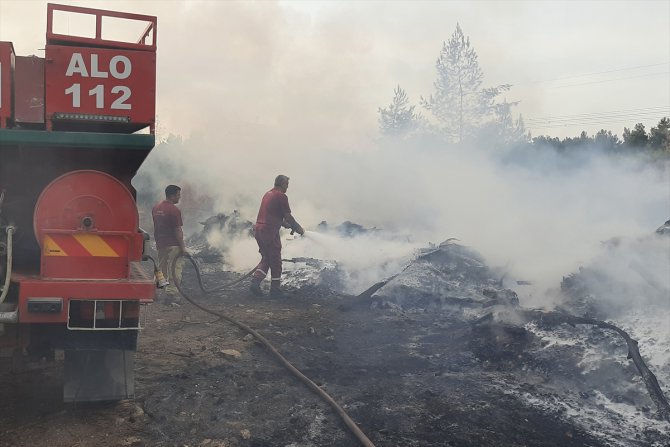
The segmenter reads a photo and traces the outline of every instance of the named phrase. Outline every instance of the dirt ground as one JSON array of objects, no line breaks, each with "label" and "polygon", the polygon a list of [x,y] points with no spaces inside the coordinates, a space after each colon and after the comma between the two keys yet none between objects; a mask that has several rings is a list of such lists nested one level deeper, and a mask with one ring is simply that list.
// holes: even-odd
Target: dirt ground
[{"label": "dirt ground", "polygon": [[[523,404],[508,390],[537,390],[547,382],[547,374],[571,374],[535,364],[523,354],[536,340],[520,329],[492,325],[476,326],[461,317],[463,309],[448,311],[402,312],[350,296],[342,296],[307,287],[292,291],[288,299],[255,298],[248,292],[246,282],[232,290],[196,299],[260,331],[288,360],[330,394],[377,446],[604,446],[608,444],[563,421],[560,414],[545,414]],[[141,332],[135,362],[136,398],[130,402],[62,404],[62,362],[34,364],[27,371],[0,377],[0,446],[196,446],[200,447],[283,446],[360,446],[331,407],[284,369],[254,338],[233,325],[197,309],[183,300],[173,304],[158,302],[150,305],[145,329]],[[235,278],[224,274],[209,274],[204,278],[210,287]],[[192,274],[184,282],[196,297]]]}]

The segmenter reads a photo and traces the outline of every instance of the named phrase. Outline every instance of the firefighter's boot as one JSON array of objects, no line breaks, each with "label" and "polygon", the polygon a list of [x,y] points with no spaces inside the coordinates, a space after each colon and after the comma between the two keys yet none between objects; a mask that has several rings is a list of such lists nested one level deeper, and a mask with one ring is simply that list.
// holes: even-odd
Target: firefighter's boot
[{"label": "firefighter's boot", "polygon": [[256,296],[263,296],[263,294],[262,290],[260,286],[262,279],[263,278],[252,277],[250,288],[251,293],[255,295]]},{"label": "firefighter's boot", "polygon": [[269,293],[270,298],[279,299],[287,298],[287,296],[285,292],[281,289],[279,280],[272,280],[271,282],[270,295]]}]

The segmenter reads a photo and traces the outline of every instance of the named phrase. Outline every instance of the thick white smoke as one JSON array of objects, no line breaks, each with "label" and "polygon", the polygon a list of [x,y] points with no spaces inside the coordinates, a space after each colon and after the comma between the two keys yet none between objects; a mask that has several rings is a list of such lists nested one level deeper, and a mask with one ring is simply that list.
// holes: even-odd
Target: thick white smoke
[{"label": "thick white smoke", "polygon": [[[412,103],[431,92],[435,76],[434,61],[443,40],[447,40],[457,19],[476,45],[488,85],[593,72],[593,54],[643,48],[647,33],[610,34],[594,32],[595,24],[611,30],[614,22],[607,15],[574,15],[562,5],[555,11],[573,24],[570,39],[546,41],[544,32],[535,32],[528,44],[540,43],[540,50],[517,53],[519,35],[509,34],[509,22],[530,13],[534,19],[526,21],[542,30],[559,16],[546,14],[547,5],[473,5],[469,2],[428,2],[423,9],[402,1],[378,8],[375,3],[330,3],[323,15],[307,4],[272,2],[179,2],[166,6],[158,2],[100,2],[99,6],[159,15],[157,107],[160,137],[178,133],[184,140],[159,145],[139,172],[152,182],[135,186],[148,202],[159,201],[166,183],[184,186],[183,208],[187,233],[197,232],[207,215],[238,210],[244,218],[254,221],[260,199],[279,172],[292,177],[288,195],[296,218],[309,230],[323,220],[335,225],[346,220],[408,236],[412,244],[438,243],[453,236],[482,253],[492,265],[508,268],[511,278],[534,281],[533,297],[540,300],[546,289],[557,288],[561,277],[588,263],[598,252],[601,241],[614,237],[637,237],[649,233],[670,217],[670,183],[666,171],[638,166],[628,160],[594,156],[562,157],[547,149],[528,154],[500,154],[495,142],[484,148],[443,149],[419,142],[398,145],[377,141],[376,108],[387,105],[398,82],[407,90]],[[647,30],[668,30],[663,14],[648,14],[649,5],[625,12],[625,25],[642,22]],[[525,113],[558,115],[572,113],[553,108],[556,90],[521,103]],[[552,72],[549,44],[570,46],[573,59],[560,63],[561,72]],[[619,95],[599,95],[595,104],[603,110],[620,110]],[[250,258],[237,263],[241,269],[258,256],[254,245],[234,252]],[[26,8],[23,1],[4,8],[3,15]],[[507,20],[481,21],[483,11]],[[418,25],[415,33],[400,32],[410,21]],[[542,71],[530,74],[529,56]],[[363,261],[371,250],[361,253],[346,249]],[[580,98],[597,94],[591,84]],[[640,98],[639,88],[621,89]],[[630,13],[645,17],[645,21],[630,20]],[[513,60],[513,71],[498,60]],[[589,44],[575,46],[572,38]],[[668,91],[658,88],[658,98]]]},{"label": "thick white smoke", "polygon": [[[334,226],[346,220],[383,230],[389,235],[406,235],[405,256],[419,245],[440,242],[453,236],[483,254],[492,267],[505,267],[510,278],[533,281],[533,298],[542,299],[545,290],[559,287],[561,278],[600,257],[602,242],[614,237],[635,238],[651,234],[670,214],[668,167],[643,163],[627,157],[614,158],[590,151],[579,157],[556,155],[548,148],[532,154],[501,153],[493,146],[482,149],[467,147],[440,149],[409,145],[405,147],[370,144],[357,152],[347,152],[315,147],[275,153],[249,151],[244,156],[226,151],[204,139],[158,146],[142,168],[144,175],[153,175],[159,185],[169,181],[191,189],[194,195],[210,196],[211,213],[240,211],[242,217],[254,222],[261,195],[271,187],[276,174],[283,173],[292,177],[288,193],[294,215],[306,229],[314,229],[324,219]],[[355,242],[356,248],[333,245],[329,251],[317,243],[299,243],[305,248],[296,255],[347,261],[352,266],[372,265],[381,262],[379,253],[395,254],[397,250],[384,248],[389,242],[381,240]],[[257,253],[253,243],[247,243],[244,250],[234,250],[245,262],[233,262],[237,267],[252,266]],[[158,161],[171,160],[178,169],[169,176],[151,171]],[[186,211],[187,227],[194,231],[200,228]],[[181,206],[196,211],[197,205],[185,201]]]}]

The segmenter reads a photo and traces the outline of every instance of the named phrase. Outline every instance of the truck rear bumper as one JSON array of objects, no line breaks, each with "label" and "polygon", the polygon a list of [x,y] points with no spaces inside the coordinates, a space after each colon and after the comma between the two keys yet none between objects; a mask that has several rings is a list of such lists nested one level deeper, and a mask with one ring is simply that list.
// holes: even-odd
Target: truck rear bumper
[{"label": "truck rear bumper", "polygon": [[67,323],[70,301],[133,301],[145,304],[153,302],[156,288],[154,281],[144,270],[139,263],[131,263],[131,274],[129,279],[108,280],[48,279],[35,275],[23,275],[19,273],[13,273],[11,282],[18,286],[18,323]]}]

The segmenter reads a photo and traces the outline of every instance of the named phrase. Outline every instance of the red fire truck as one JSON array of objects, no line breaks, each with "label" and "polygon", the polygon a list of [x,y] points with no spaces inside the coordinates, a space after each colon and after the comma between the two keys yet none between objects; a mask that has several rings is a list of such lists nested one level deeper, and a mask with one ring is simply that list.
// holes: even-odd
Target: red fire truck
[{"label": "red fire truck", "polygon": [[[140,228],[132,179],[154,145],[157,17],[51,4],[47,5],[47,31],[44,57],[15,55],[12,42],[0,42],[0,360],[15,363],[29,356],[48,357],[64,353],[64,401],[111,400],[134,396],[133,368],[138,332],[143,323],[146,304],[152,302],[156,288],[153,275],[143,268],[144,245],[148,236]],[[129,39],[117,37],[120,29],[135,34]],[[83,33],[76,33],[71,24],[81,22]]]}]

